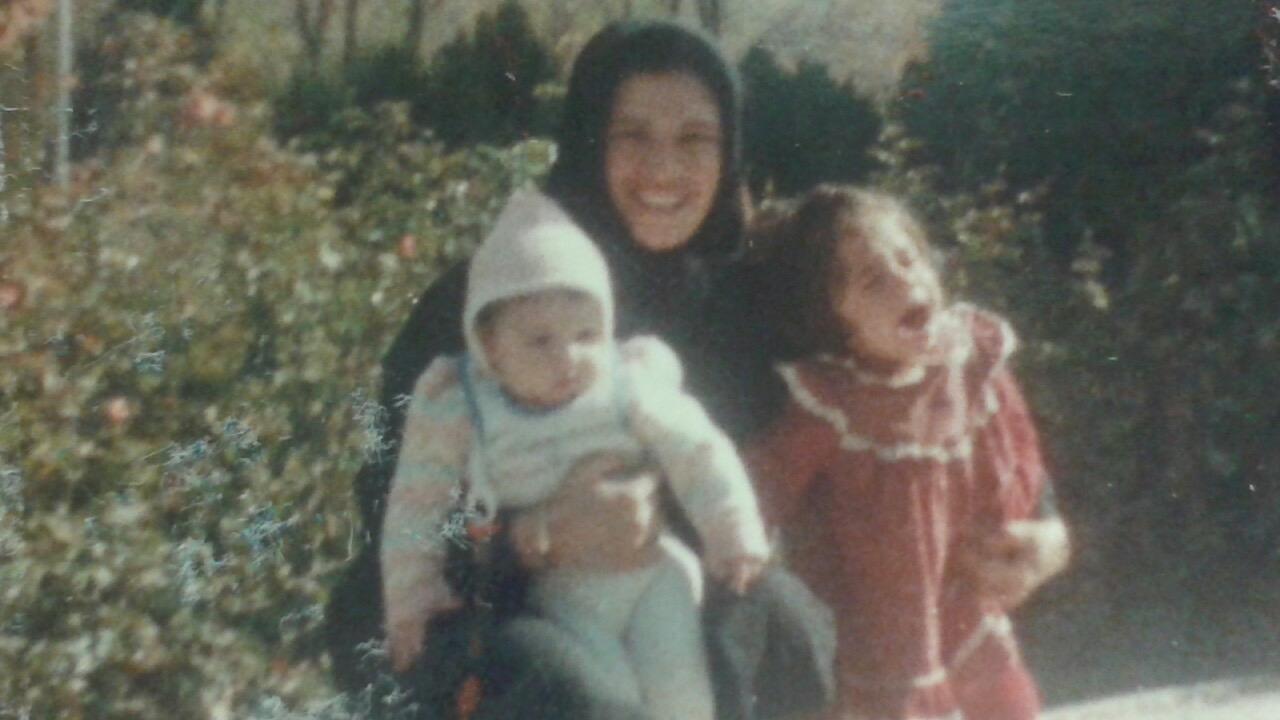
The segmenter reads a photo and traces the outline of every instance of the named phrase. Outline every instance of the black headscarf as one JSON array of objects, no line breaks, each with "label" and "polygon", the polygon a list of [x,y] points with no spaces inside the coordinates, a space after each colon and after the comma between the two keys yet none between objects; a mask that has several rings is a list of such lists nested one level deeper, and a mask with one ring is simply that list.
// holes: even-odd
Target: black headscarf
[{"label": "black headscarf", "polygon": [[[664,314],[672,308],[700,306],[710,291],[712,268],[736,257],[743,233],[744,220],[741,199],[741,92],[737,74],[711,39],[698,31],[671,22],[649,21],[613,23],[597,33],[579,54],[572,71],[558,136],[558,156],[546,182],[546,189],[601,246],[614,273],[620,301],[621,330],[657,331],[663,327],[650,327],[645,316]],[[655,253],[636,244],[610,199],[605,172],[605,137],[618,87],[635,75],[671,72],[692,75],[706,87],[720,112],[722,137],[720,181],[707,217],[688,243],[674,250]]]}]

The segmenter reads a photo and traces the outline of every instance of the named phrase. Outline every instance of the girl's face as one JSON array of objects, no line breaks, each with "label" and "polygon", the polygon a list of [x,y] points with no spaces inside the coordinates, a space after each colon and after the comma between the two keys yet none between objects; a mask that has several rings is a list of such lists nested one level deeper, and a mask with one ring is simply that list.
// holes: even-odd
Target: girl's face
[{"label": "girl's face", "polygon": [[481,332],[480,337],[489,365],[506,392],[519,402],[533,408],[550,409],[571,401],[591,386],[600,373],[606,347],[603,316],[599,303],[589,297],[574,293],[550,291],[511,300],[504,304]]},{"label": "girl's face", "polygon": [[676,249],[687,243],[702,224],[713,204],[720,179],[722,163],[722,128],[719,110],[707,88],[692,75],[677,72],[633,75],[619,86],[606,132],[605,171],[609,197],[637,244],[649,251],[660,252]]},{"label": "girl's face", "polygon": [[922,244],[913,235],[913,228],[897,214],[882,214],[865,222],[859,232],[844,232],[837,247],[833,292],[834,313],[847,332],[849,346],[856,357],[880,370],[893,371],[917,367],[928,362],[937,343],[938,318],[943,307],[943,294],[937,273],[922,251]]}]

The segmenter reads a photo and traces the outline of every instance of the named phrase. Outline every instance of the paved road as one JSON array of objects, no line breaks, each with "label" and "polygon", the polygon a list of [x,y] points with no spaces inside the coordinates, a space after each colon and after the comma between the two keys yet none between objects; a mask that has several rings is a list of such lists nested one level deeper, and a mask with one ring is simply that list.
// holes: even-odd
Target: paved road
[{"label": "paved road", "polygon": [[1280,676],[1270,676],[1145,691],[1053,709],[1044,714],[1044,720],[1280,720]]}]

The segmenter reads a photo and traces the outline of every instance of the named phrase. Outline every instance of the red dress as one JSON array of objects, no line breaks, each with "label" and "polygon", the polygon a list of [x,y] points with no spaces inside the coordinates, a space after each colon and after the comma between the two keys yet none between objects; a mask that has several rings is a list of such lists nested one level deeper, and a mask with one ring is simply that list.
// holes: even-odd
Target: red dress
[{"label": "red dress", "polygon": [[1005,362],[1017,343],[1006,322],[965,304],[950,308],[942,336],[947,359],[895,384],[860,370],[849,359],[818,358],[779,367],[792,393],[787,412],[748,452],[767,516],[782,529],[790,564],[837,613],[840,699],[830,718],[867,717],[895,720],[1023,720],[1037,716],[1039,701],[1035,685],[1020,659],[1008,618],[995,604],[982,600],[950,564],[954,549],[966,536],[1033,513],[1046,479],[1038,439],[1022,395]]}]

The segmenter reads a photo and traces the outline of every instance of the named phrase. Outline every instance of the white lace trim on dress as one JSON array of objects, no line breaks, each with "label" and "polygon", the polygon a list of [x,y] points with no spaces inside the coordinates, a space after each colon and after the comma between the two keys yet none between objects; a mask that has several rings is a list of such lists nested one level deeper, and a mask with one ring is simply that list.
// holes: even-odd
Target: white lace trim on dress
[{"label": "white lace trim on dress", "polygon": [[[967,436],[951,443],[931,445],[915,442],[893,443],[878,443],[853,432],[844,413],[819,401],[804,384],[794,366],[784,363],[777,368],[795,401],[808,412],[830,424],[839,434],[842,448],[854,452],[871,452],[882,461],[891,462],[906,460],[928,460],[944,464],[968,458],[972,452],[972,442]],[[999,402],[994,392],[987,387],[984,391],[983,406],[973,426],[974,431],[984,426],[999,409]]]}]

